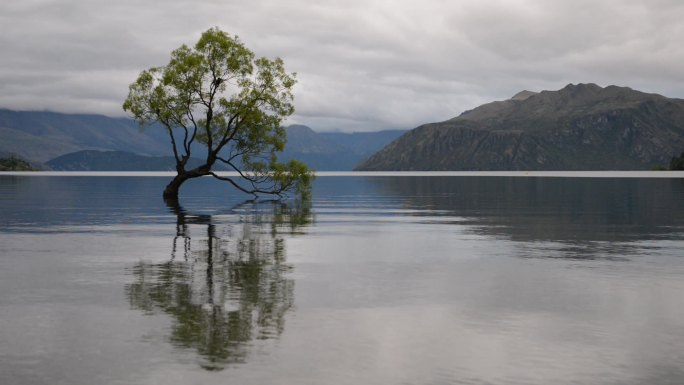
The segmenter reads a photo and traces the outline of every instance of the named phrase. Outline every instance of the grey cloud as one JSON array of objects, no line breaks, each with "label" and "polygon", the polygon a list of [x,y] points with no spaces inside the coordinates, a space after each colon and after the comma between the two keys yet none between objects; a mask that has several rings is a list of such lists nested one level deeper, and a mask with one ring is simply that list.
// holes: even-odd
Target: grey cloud
[{"label": "grey cloud", "polygon": [[684,73],[679,69],[684,61],[683,26],[684,3],[674,0],[577,1],[563,0],[487,0],[392,2],[376,0],[287,1],[255,0],[248,3],[231,0],[160,0],[140,2],[136,0],[29,0],[0,3],[0,22],[4,26],[0,41],[0,107],[102,113],[122,117],[121,104],[128,86],[142,69],[167,63],[170,51],[182,44],[193,44],[201,32],[214,25],[239,36],[258,55],[283,57],[288,70],[298,72],[299,83],[295,90],[297,112],[289,121],[309,125],[316,129],[367,130],[413,127],[422,123],[447,119],[487,101],[507,98],[523,89],[557,89],[572,81],[622,85],[675,97],[684,97]]}]

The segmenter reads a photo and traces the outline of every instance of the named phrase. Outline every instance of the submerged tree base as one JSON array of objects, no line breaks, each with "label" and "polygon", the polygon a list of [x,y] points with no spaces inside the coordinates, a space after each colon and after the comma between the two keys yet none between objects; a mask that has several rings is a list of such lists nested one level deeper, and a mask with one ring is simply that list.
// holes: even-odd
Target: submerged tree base
[{"label": "submerged tree base", "polygon": [[281,197],[293,189],[300,198],[308,200],[311,194],[311,185],[315,177],[314,172],[301,162],[292,159],[289,163],[276,165],[275,171],[266,172],[262,171],[247,173],[238,171],[241,180],[248,182],[248,187],[228,177],[221,176],[213,172],[205,165],[199,167],[188,172],[180,172],[166,185],[162,196],[165,201],[179,202],[179,194],[181,186],[186,182],[191,179],[207,176],[211,176],[219,180],[227,182],[241,192],[257,197],[261,194],[266,195],[274,195]]},{"label": "submerged tree base", "polygon": [[[163,198],[165,201],[169,200],[178,202],[179,196],[179,190],[183,183],[192,178],[192,177],[185,173],[179,173],[168,183],[163,192]],[[199,177],[200,175],[194,176]]]}]

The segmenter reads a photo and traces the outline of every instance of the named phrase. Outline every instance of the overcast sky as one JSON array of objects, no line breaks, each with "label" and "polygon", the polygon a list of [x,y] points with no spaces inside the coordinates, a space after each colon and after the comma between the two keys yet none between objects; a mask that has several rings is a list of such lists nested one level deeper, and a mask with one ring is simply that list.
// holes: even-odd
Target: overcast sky
[{"label": "overcast sky", "polygon": [[614,84],[673,97],[684,98],[684,0],[335,0],[327,1],[295,0],[1,0],[0,5],[0,108],[96,113],[125,117],[121,107],[129,85],[142,69],[167,64],[170,51],[184,43],[192,46],[202,32],[214,25],[237,36],[259,56],[282,56],[289,71],[299,73],[295,94],[296,113],[286,122],[305,124],[317,130],[368,131],[393,128],[409,129],[423,123],[445,120],[485,102],[506,99],[521,90],[557,90],[567,84],[593,82],[603,86]]}]

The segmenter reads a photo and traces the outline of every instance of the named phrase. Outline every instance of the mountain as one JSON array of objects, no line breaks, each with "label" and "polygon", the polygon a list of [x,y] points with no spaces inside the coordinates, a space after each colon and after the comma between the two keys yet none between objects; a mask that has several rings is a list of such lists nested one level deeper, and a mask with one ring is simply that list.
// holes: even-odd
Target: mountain
[{"label": "mountain", "polygon": [[[304,162],[314,170],[323,171],[340,171],[351,170],[358,164],[388,143],[397,138],[406,131],[395,130],[363,133],[317,133],[307,126],[294,125],[286,128],[288,140],[285,151],[279,154],[279,159],[285,161],[292,159],[297,159]],[[173,156],[145,156],[125,151],[80,150],[57,157],[45,163],[46,168],[58,171],[175,171],[175,165]],[[200,159],[191,159],[188,166],[193,167],[200,165]],[[222,171],[230,170],[218,162],[214,169]]]},{"label": "mountain", "polygon": [[[155,126],[141,130],[135,120],[124,118],[112,118],[100,115],[70,114],[36,111],[16,111],[0,109],[0,155],[24,159],[42,169],[93,171],[116,170],[121,171],[148,170],[161,171],[174,169],[168,136],[163,127]],[[287,128],[288,138],[286,149],[281,155],[284,160],[300,159],[316,170],[350,170],[359,163],[405,132],[397,130],[363,133],[318,133],[305,126],[294,125]],[[201,146],[197,145],[194,154],[200,154]]]},{"label": "mountain", "polygon": [[8,152],[36,162],[44,162],[64,154],[87,149],[94,150],[112,150],[127,151],[150,156],[161,156],[169,154],[169,140],[161,127],[151,127],[141,131],[138,125],[132,119],[120,118],[112,118],[100,115],[68,114],[34,111],[15,111],[0,108],[0,152]]},{"label": "mountain", "polygon": [[507,100],[485,104],[447,121],[422,125],[410,131],[391,143],[358,166],[357,170],[646,170],[669,162],[672,156],[684,151],[684,100],[640,92],[624,87],[610,86],[604,88],[594,84],[570,84],[560,90],[536,92],[524,91]]},{"label": "mountain", "polygon": [[320,133],[321,136],[348,149],[355,154],[361,156],[365,159],[384,147],[386,145],[407,132],[407,130],[382,130],[384,131],[366,132],[358,132],[348,133],[334,132]]},{"label": "mountain", "polygon": [[287,144],[284,152],[279,155],[282,160],[296,159],[301,160],[315,170],[336,171],[352,170],[355,166],[392,141],[402,135],[406,131],[398,130],[390,130],[374,132],[340,133],[317,133],[307,126],[297,125],[287,126]]},{"label": "mountain", "polygon": [[[351,134],[339,133],[331,134],[317,133],[307,126],[295,125],[286,128],[288,139],[285,151],[279,154],[279,159],[286,161],[290,159],[297,159],[304,162],[314,170],[325,171],[331,171],[352,170],[354,166],[388,143],[401,135],[405,131],[385,131],[369,133],[355,133]],[[175,170],[175,162],[172,156],[150,157],[124,151],[81,150],[56,157],[45,164],[48,168],[58,171],[171,171]],[[190,159],[189,168],[200,164],[200,159]],[[222,171],[229,170],[218,162],[214,169]]]},{"label": "mountain", "polygon": [[[171,156],[150,157],[123,151],[109,151],[83,150],[60,156],[49,161],[46,164],[50,169],[60,171],[175,171],[175,159]],[[202,162],[198,159],[190,159],[188,163],[188,168],[198,167]],[[216,170],[222,171],[227,169],[217,164]]]}]

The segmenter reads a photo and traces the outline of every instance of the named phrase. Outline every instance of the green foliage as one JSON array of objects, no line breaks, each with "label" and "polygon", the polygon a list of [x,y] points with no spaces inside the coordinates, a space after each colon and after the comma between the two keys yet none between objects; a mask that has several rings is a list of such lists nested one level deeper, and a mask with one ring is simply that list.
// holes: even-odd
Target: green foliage
[{"label": "green foliage", "polygon": [[[122,106],[143,126],[157,122],[162,124],[168,131],[177,165],[179,184],[187,179],[204,175],[211,175],[229,182],[242,191],[252,193],[280,194],[291,189],[307,192],[313,176],[312,172],[301,162],[279,163],[275,154],[284,149],[287,134],[281,125],[282,120],[294,112],[292,89],[296,82],[295,75],[287,72],[281,59],[258,58],[238,39],[214,27],[204,32],[193,48],[183,45],[171,53],[171,59],[167,65],[142,71],[138,78],[129,88],[129,95]],[[204,145],[207,151],[205,164],[190,170],[185,169],[195,141]],[[219,177],[210,171],[216,162],[222,162],[241,174],[241,183],[231,179]]]},{"label": "green foliage", "polygon": [[669,168],[669,170],[684,170],[684,153],[683,151],[679,157],[673,156],[670,163]]},{"label": "green foliage", "polygon": [[23,160],[13,157],[8,158],[0,158],[0,171],[38,171],[32,167],[29,163]]}]

